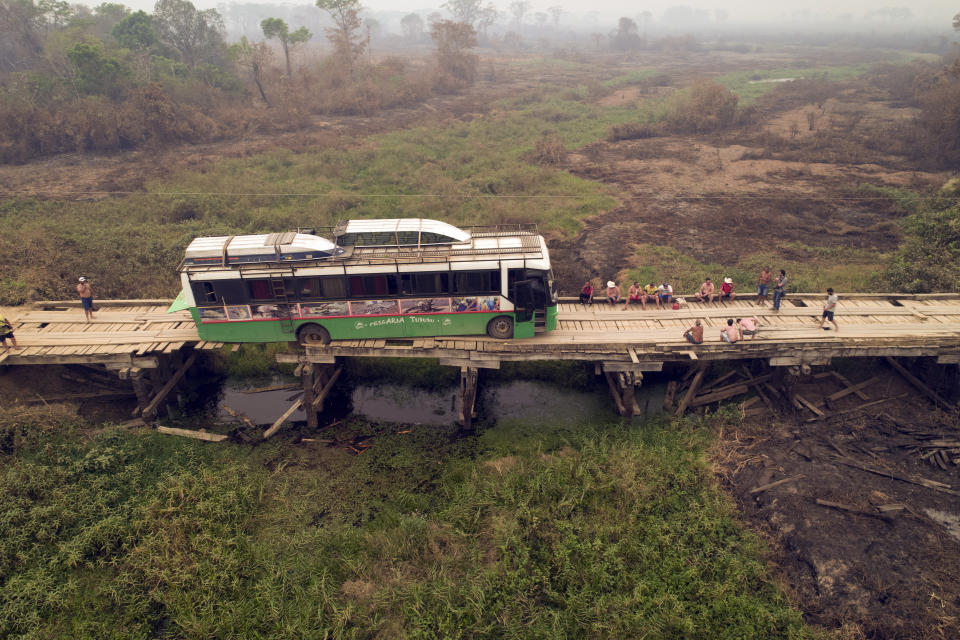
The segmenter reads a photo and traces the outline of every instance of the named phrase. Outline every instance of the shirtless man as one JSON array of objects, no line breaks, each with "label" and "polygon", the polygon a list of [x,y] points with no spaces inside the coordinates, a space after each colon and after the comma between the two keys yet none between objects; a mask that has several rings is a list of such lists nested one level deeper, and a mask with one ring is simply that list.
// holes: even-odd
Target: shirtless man
[{"label": "shirtless man", "polygon": [[683,337],[689,341],[692,344],[698,345],[703,343],[703,329],[701,321],[699,319],[695,321],[695,325],[689,328],[683,333]]},{"label": "shirtless man", "polygon": [[625,301],[624,310],[627,310],[630,303],[644,302],[643,299],[643,289],[639,283],[640,282],[634,282],[630,287]]},{"label": "shirtless man", "polygon": [[608,303],[614,305],[618,303],[621,296],[619,288],[614,281],[607,281],[607,299]]},{"label": "shirtless man", "polygon": [[85,315],[87,323],[94,318],[93,311],[93,296],[92,289],[86,277],[81,276],[79,279],[79,284],[77,285],[77,289]]},{"label": "shirtless man", "polygon": [[721,330],[721,339],[725,342],[732,344],[742,339],[742,333],[739,325],[735,324],[733,319],[727,319],[727,326]]},{"label": "shirtless man", "polygon": [[758,290],[757,304],[761,306],[765,304],[769,292],[769,288],[772,277],[772,272],[770,267],[766,265],[761,272],[758,278],[757,286]]},{"label": "shirtless man", "polygon": [[737,322],[740,325],[742,336],[751,336],[751,339],[755,338],[759,329],[759,322],[757,318],[752,316],[746,318],[738,319]]},{"label": "shirtless man", "polygon": [[706,302],[710,305],[713,301],[715,292],[715,287],[710,278],[706,278],[696,295],[697,299],[701,302]]},{"label": "shirtless man", "polygon": [[20,349],[14,334],[12,324],[0,313],[0,343],[2,343],[5,353],[9,353],[11,349],[7,344],[8,338],[12,343],[12,349]]}]

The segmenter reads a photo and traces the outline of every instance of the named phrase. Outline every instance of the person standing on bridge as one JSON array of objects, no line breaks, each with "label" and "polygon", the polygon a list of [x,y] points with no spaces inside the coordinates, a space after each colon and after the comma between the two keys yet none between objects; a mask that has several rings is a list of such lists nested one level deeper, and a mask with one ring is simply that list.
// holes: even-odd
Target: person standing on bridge
[{"label": "person standing on bridge", "polygon": [[785,270],[781,269],[774,283],[773,300],[773,311],[779,311],[781,302],[785,294],[785,289],[787,282],[787,278]]},{"label": "person standing on bridge", "polygon": [[13,332],[13,328],[10,322],[0,313],[0,342],[4,346],[5,353],[9,353],[11,349],[7,344],[8,338],[12,343],[13,349],[19,349],[16,339]]},{"label": "person standing on bridge", "polygon": [[79,283],[77,286],[77,291],[80,297],[82,307],[84,311],[87,323],[94,319],[93,310],[93,294],[92,289],[86,277],[81,276],[79,279]]},{"label": "person standing on bridge", "polygon": [[766,265],[761,272],[758,278],[757,287],[758,291],[757,304],[763,306],[765,303],[768,296],[769,287],[772,277],[772,273],[770,267]]},{"label": "person standing on bridge", "polygon": [[827,297],[825,302],[821,319],[818,326],[825,330],[829,330],[829,327],[824,327],[824,322],[828,321],[832,323],[836,331],[840,331],[835,319],[835,312],[839,297],[834,292],[833,288],[827,288]]}]

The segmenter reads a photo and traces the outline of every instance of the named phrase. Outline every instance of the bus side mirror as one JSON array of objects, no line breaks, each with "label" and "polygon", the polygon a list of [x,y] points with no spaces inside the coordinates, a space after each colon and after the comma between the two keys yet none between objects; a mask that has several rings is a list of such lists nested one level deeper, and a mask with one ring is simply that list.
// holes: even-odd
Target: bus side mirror
[{"label": "bus side mirror", "polygon": [[517,281],[514,286],[515,298],[514,302],[516,319],[517,322],[528,322],[533,318],[534,308],[534,298],[532,282],[528,280]]}]

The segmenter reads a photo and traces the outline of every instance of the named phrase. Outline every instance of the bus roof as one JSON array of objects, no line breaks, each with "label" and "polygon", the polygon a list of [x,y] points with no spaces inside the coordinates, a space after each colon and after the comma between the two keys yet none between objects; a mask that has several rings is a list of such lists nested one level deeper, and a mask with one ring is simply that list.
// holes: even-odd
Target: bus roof
[{"label": "bus roof", "polygon": [[442,221],[420,218],[395,218],[393,219],[368,219],[341,221],[335,227],[333,232],[335,239],[350,234],[366,234],[407,232],[430,233],[448,240],[444,242],[455,243],[462,243],[469,242],[471,236],[468,232]]},{"label": "bus roof", "polygon": [[186,247],[184,265],[219,265],[223,266],[237,264],[312,260],[328,258],[343,252],[331,241],[314,235],[294,232],[250,235],[205,237],[196,238]]}]

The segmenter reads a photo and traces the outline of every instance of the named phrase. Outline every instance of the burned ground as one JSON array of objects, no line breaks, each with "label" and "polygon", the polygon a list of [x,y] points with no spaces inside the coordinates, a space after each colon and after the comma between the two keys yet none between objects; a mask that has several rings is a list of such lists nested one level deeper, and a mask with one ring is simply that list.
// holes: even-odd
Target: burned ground
[{"label": "burned ground", "polygon": [[[717,475],[738,504],[747,523],[770,541],[775,569],[809,621],[852,638],[956,638],[960,632],[960,524],[956,510],[960,480],[960,445],[957,416],[938,410],[895,372],[880,366],[870,368],[860,365],[847,373],[854,384],[878,375],[863,390],[866,400],[853,394],[831,403],[834,417],[820,420],[806,408],[748,418],[740,427],[721,434],[714,452]],[[802,378],[795,388],[799,395],[814,402],[845,387],[825,373]],[[889,400],[858,411],[843,412],[885,398]],[[955,372],[943,385],[956,385]]]}]

